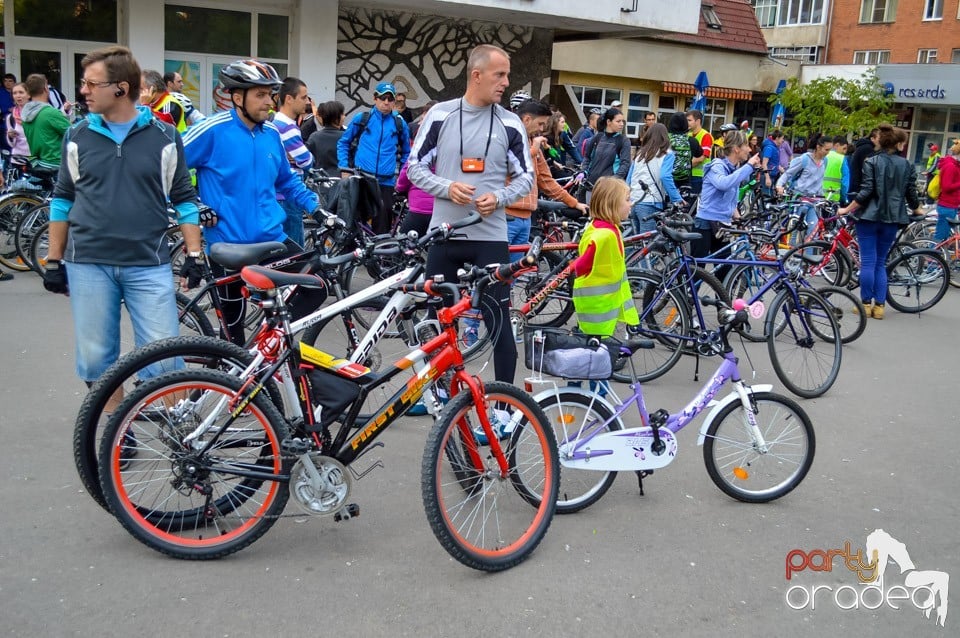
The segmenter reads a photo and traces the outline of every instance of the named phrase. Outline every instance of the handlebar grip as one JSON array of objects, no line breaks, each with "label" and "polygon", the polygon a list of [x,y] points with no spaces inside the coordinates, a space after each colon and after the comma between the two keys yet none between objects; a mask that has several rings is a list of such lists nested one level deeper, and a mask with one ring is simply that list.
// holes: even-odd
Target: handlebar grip
[{"label": "handlebar grip", "polygon": [[440,297],[446,294],[452,296],[455,300],[460,292],[454,284],[448,283],[440,283],[434,282],[431,278],[421,283],[401,285],[399,289],[403,292],[408,293],[424,293],[431,296]]},{"label": "handlebar grip", "polygon": [[496,281],[502,282],[507,281],[520,271],[526,269],[536,266],[537,259],[530,255],[528,255],[515,262],[502,265],[493,272],[491,278]]},{"label": "handlebar grip", "polygon": [[333,257],[325,255],[320,256],[319,259],[320,263],[325,266],[339,266],[357,260],[361,257],[362,252],[359,248],[358,250]]}]

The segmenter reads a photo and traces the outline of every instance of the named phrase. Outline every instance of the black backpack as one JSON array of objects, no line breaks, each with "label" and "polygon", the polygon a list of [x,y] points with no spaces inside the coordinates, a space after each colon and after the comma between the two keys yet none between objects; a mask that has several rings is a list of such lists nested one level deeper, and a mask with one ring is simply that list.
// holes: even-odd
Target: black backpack
[{"label": "black backpack", "polygon": [[[351,141],[348,153],[348,161],[350,166],[354,167],[355,156],[359,143],[360,137],[366,132],[371,114],[370,110],[361,115],[358,127],[358,132]],[[395,112],[393,114],[397,135],[397,161],[399,161],[403,153],[403,139],[402,134],[404,122],[400,115]]]}]

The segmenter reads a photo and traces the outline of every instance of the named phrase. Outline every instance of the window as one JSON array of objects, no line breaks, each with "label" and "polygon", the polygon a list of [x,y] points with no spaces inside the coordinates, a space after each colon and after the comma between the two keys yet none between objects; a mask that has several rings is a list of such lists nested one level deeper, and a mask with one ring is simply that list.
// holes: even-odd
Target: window
[{"label": "window", "polygon": [[921,49],[918,51],[918,55],[917,62],[920,64],[935,64],[937,61],[937,49]]},{"label": "window", "polygon": [[893,22],[896,17],[897,0],[862,0],[860,19],[860,23],[870,23]]},{"label": "window", "polygon": [[890,51],[888,50],[872,50],[870,51],[855,51],[854,53],[853,64],[868,65],[872,65],[889,63]]},{"label": "window", "polygon": [[958,64],[960,64],[960,49],[953,49],[952,52],[951,59],[951,63]]},{"label": "window", "polygon": [[581,111],[587,111],[591,108],[595,107],[604,110],[610,107],[610,104],[614,101],[622,99],[622,90],[597,87],[577,86],[575,85],[570,87],[580,104]]},{"label": "window", "polygon": [[725,122],[727,105],[727,100],[723,99],[707,99],[706,107],[701,125],[703,128],[712,133],[718,131],[721,125]]},{"label": "window", "polygon": [[776,26],[776,20],[778,5],[778,0],[753,0],[755,13],[760,27],[767,28]]},{"label": "window", "polygon": [[288,48],[289,18],[284,16],[261,14],[258,17],[257,42],[257,56],[261,58],[288,59]]},{"label": "window", "polygon": [[819,48],[816,46],[794,46],[792,47],[768,47],[769,56],[778,58],[800,60],[805,62],[818,63]]},{"label": "window", "polygon": [[643,124],[643,118],[646,112],[651,111],[651,94],[644,92],[638,92],[632,91],[628,93],[628,98],[626,106],[626,134],[631,137],[637,137]]},{"label": "window", "polygon": [[251,56],[252,14],[245,12],[233,11],[174,5],[165,5],[165,50],[182,51],[237,56]]},{"label": "window", "polygon": [[118,13],[116,0],[100,0],[96,2],[78,2],[71,0],[17,0],[14,4],[14,31],[17,36],[29,36],[103,42],[117,42]]},{"label": "window", "polygon": [[712,5],[703,3],[701,7],[702,16],[707,27],[713,29],[719,30],[722,28],[722,24]]},{"label": "window", "polygon": [[779,26],[800,25],[823,24],[823,12],[824,0],[779,0],[779,6],[777,24]]},{"label": "window", "polygon": [[925,0],[924,7],[924,13],[923,20],[942,20],[943,14],[943,0]]}]

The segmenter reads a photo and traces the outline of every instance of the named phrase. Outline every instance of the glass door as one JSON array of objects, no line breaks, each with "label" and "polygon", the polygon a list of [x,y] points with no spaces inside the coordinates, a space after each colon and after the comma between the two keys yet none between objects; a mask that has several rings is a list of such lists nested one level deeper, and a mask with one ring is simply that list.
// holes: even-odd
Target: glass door
[{"label": "glass door", "polygon": [[70,103],[83,102],[79,93],[80,79],[82,75],[81,62],[86,53],[106,44],[87,42],[56,41],[48,39],[30,38],[16,38],[18,48],[15,52],[14,59],[8,65],[22,82],[31,73],[39,73],[46,76],[51,86],[58,88]]}]

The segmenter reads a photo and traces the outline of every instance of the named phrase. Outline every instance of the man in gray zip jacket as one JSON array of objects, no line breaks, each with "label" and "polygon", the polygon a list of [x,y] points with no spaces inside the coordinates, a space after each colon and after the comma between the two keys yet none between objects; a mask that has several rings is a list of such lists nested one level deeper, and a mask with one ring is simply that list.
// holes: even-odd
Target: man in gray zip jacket
[{"label": "man in gray zip jacket", "polygon": [[[517,201],[532,189],[534,177],[526,131],[519,117],[498,105],[509,83],[510,59],[505,51],[493,45],[481,45],[471,50],[467,65],[467,88],[463,98],[440,103],[432,108],[422,124],[409,160],[408,177],[416,186],[436,197],[430,227],[459,220],[476,211],[484,217],[480,223],[465,229],[450,241],[432,246],[428,251],[426,270],[428,276],[442,274],[448,282],[457,282],[457,269],[468,263],[480,265],[509,262],[505,206]],[[483,317],[489,333],[498,336],[494,344],[495,379],[512,383],[517,362],[516,347],[509,322],[509,285],[499,284],[487,288],[487,307],[497,309],[496,313],[486,312]]]},{"label": "man in gray zip jacket", "polygon": [[[69,294],[75,329],[78,376],[90,385],[120,356],[120,300],[129,312],[137,347],[180,333],[169,250],[165,235],[168,225],[167,200],[174,206],[189,256],[202,256],[196,195],[185,164],[181,140],[174,127],[154,119],[148,108],[138,106],[141,70],[128,48],[113,45],[91,52],[83,59],[81,89],[92,115],[67,130],[62,147],[62,165],[51,204],[49,257],[43,286],[51,292]],[[123,396],[112,397],[105,410],[110,413]],[[152,367],[141,376],[152,376],[163,370]]]}]

